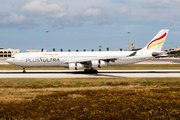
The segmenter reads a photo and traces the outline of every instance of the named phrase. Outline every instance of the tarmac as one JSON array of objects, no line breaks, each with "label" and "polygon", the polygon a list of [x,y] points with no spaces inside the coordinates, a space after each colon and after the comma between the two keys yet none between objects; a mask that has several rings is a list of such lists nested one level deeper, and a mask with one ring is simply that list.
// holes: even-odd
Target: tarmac
[{"label": "tarmac", "polygon": [[8,58],[0,58],[0,64],[8,64],[6,61]]},{"label": "tarmac", "polygon": [[27,70],[26,73],[22,73],[22,70],[0,70],[0,78],[97,78],[108,77],[112,78],[127,77],[138,77],[142,78],[155,77],[180,77],[180,70],[99,70],[99,73],[97,74],[87,74],[80,70],[76,71],[68,70]]}]

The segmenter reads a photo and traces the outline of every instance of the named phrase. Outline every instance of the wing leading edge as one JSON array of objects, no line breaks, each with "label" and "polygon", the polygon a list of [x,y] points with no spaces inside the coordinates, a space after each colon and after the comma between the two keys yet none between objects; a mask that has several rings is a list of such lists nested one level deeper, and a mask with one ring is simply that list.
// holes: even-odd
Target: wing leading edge
[{"label": "wing leading edge", "polygon": [[80,59],[82,60],[77,59],[69,60],[64,62],[64,64],[75,63],[91,63],[91,61],[96,61],[97,59],[97,61],[101,60],[106,61],[112,61],[113,62],[119,58],[117,57],[99,57],[90,59],[89,58],[85,59]]}]

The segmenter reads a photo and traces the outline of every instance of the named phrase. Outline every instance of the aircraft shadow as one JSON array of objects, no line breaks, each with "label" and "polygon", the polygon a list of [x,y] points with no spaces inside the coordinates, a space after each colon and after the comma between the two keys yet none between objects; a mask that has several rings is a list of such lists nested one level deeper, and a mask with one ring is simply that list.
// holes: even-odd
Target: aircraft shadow
[{"label": "aircraft shadow", "polygon": [[[85,73],[84,71],[80,71],[68,72],[29,72],[27,71],[26,73],[20,72],[0,72],[0,74],[19,74],[24,75],[25,74],[29,75],[27,74],[68,74],[66,75],[70,74],[68,75],[73,74],[86,75],[95,76],[110,77],[120,77],[122,76],[109,75],[101,74],[104,72],[97,73],[99,74],[91,73]],[[107,73],[109,72],[105,72],[103,73]]]},{"label": "aircraft shadow", "polygon": [[[108,72],[104,71],[99,71],[99,73],[97,74],[90,73],[86,73],[83,71],[72,71],[74,72],[70,71],[54,72],[28,72],[28,69],[26,73],[18,72],[0,72],[0,74],[21,74],[21,75],[25,74],[29,75],[27,74],[33,74],[31,75],[36,74],[65,74],[69,75],[72,74],[87,75],[97,77],[97,76],[102,77],[100,76],[105,77],[122,77],[124,76],[119,76],[119,74],[124,73],[143,73],[141,74],[146,73],[165,73],[163,74],[170,73],[180,73],[180,71],[106,71]],[[116,74],[114,75],[108,75],[112,73],[112,74]],[[118,76],[115,75],[118,74]]]},{"label": "aircraft shadow", "polygon": [[[31,72],[27,71],[26,73],[20,72],[0,72],[0,74],[81,74],[96,75],[93,73],[86,73],[83,71],[75,71],[71,72],[73,71],[67,72],[69,71],[63,72],[65,71],[61,72]],[[103,73],[180,73],[180,71],[106,71],[108,72],[103,71],[99,71],[98,74]]]}]

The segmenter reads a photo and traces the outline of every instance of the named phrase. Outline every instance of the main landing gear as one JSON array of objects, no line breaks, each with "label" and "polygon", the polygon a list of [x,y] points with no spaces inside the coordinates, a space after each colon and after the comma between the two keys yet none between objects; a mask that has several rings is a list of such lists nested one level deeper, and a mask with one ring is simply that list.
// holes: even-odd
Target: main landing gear
[{"label": "main landing gear", "polygon": [[24,67],[23,68],[23,73],[26,73],[26,71]]},{"label": "main landing gear", "polygon": [[99,72],[93,68],[89,69],[84,69],[84,71],[85,73],[96,74]]}]

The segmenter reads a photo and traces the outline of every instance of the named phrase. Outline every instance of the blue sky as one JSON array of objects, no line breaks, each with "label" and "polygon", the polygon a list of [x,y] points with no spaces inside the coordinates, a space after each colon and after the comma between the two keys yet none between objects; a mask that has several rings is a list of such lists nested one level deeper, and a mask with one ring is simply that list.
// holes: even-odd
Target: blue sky
[{"label": "blue sky", "polygon": [[164,45],[165,50],[175,47],[180,47],[180,0],[137,0],[139,1],[131,0],[67,0],[17,0],[1,0],[0,7],[0,47],[6,48],[19,49],[23,52],[27,49],[47,49],[47,35],[46,31],[49,31],[48,36],[48,51],[52,51],[53,47],[58,51],[62,48],[65,52],[69,49],[74,52],[77,48],[80,51],[86,50],[90,51],[91,49],[98,50],[101,44],[104,51],[108,46],[113,51],[121,49],[128,49],[123,46],[128,44],[128,32],[130,32],[130,41],[134,43],[139,48],[143,47],[162,29],[171,29]]}]

